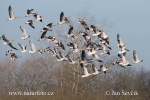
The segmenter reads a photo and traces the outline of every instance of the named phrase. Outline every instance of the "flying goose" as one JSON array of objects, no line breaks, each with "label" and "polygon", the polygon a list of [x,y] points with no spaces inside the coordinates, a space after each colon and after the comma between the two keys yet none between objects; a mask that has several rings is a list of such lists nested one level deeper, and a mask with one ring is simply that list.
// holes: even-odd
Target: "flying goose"
[{"label": "flying goose", "polygon": [[82,20],[82,21],[77,22],[80,23],[82,26],[83,24],[83,26],[87,33],[88,32],[92,32],[93,30],[89,28],[85,21]]},{"label": "flying goose", "polygon": [[82,50],[81,55],[81,59],[80,63],[83,63],[84,65],[88,65],[92,63],[92,59],[87,59],[86,55],[85,50]]},{"label": "flying goose", "polygon": [[120,65],[125,66],[131,66],[131,62],[128,61],[125,56],[126,54],[126,52],[122,54],[118,54],[119,57],[121,58]]},{"label": "flying goose", "polygon": [[2,39],[4,40],[4,45],[8,45],[12,48],[16,50],[19,50],[13,46],[11,42],[14,40],[11,41],[5,38],[5,35],[2,35]]},{"label": "flying goose", "polygon": [[102,46],[102,50],[101,51],[100,50],[101,54],[106,54],[110,55],[110,51],[106,49],[105,45],[100,45]]},{"label": "flying goose", "polygon": [[125,45],[122,41],[119,34],[117,34],[117,35],[118,46],[117,44],[118,48],[121,44],[121,46],[125,46]]},{"label": "flying goose", "polygon": [[34,22],[38,21],[42,22],[42,16],[40,16],[36,13],[33,13],[34,18],[35,18]]},{"label": "flying goose", "polygon": [[47,24],[46,27],[45,25],[41,31],[42,32],[48,31],[52,31],[52,26],[56,26],[52,23]]},{"label": "flying goose", "polygon": [[33,24],[33,20],[27,20],[29,21],[25,22],[25,24],[29,24],[32,28],[35,28]]},{"label": "flying goose", "polygon": [[135,49],[133,52],[133,57],[135,61],[134,63],[139,63],[144,61],[142,60],[140,60],[137,55]]},{"label": "flying goose", "polygon": [[105,43],[109,44],[109,37],[104,33],[106,32],[103,32],[99,35],[98,36],[99,40],[103,43],[107,42]]},{"label": "flying goose", "polygon": [[18,43],[18,44],[20,47],[22,51],[20,52],[24,52],[23,53],[27,51],[26,48],[27,50],[27,45],[25,46],[21,45],[23,44]]},{"label": "flying goose", "polygon": [[39,54],[43,54],[45,51],[45,49],[40,48],[35,52],[41,53]]},{"label": "flying goose", "polygon": [[50,47],[48,47],[44,50],[47,51],[51,51],[53,54],[53,56],[59,55],[57,53],[57,51],[55,47],[53,51]]},{"label": "flying goose", "polygon": [[95,34],[91,35],[93,36],[97,36],[101,34],[103,32],[96,27],[97,26],[91,25],[91,27],[93,30]]},{"label": "flying goose", "polygon": [[36,52],[34,44],[30,41],[29,42],[31,50],[29,50],[29,53],[35,53]]},{"label": "flying goose", "polygon": [[89,73],[87,69],[87,67],[85,67],[83,63],[80,63],[80,65],[83,70],[84,75],[81,76],[82,78],[87,77],[91,75],[93,75]]},{"label": "flying goose", "polygon": [[6,56],[9,54],[16,53],[12,50],[7,50],[6,52]]},{"label": "flying goose", "polygon": [[27,15],[26,13],[25,17],[32,16],[33,16],[33,11],[32,13],[33,9],[27,9]]},{"label": "flying goose", "polygon": [[14,53],[12,53],[11,56],[11,60],[16,60],[17,58],[21,58],[23,56],[18,56]]},{"label": "flying goose", "polygon": [[53,42],[57,47],[59,43],[59,41],[55,39],[55,37],[50,36],[46,37],[49,39],[47,40]]},{"label": "flying goose", "polygon": [[92,75],[96,75],[100,73],[100,71],[98,71],[98,70],[95,65],[96,64],[92,64],[92,68],[93,72]]},{"label": "flying goose", "polygon": [[93,57],[99,62],[103,62],[99,57],[97,54],[92,54],[92,58]]},{"label": "flying goose", "polygon": [[67,57],[69,61],[69,64],[75,64],[76,62],[80,57],[76,58],[75,60],[71,59],[69,55]]},{"label": "flying goose", "polygon": [[88,50],[88,54],[89,56],[93,54],[96,54],[98,50],[94,47],[92,47],[92,48]]},{"label": "flying goose", "polygon": [[70,41],[70,44],[66,44],[70,47],[68,48],[72,48],[74,53],[77,52],[81,51],[78,49],[78,45],[75,43],[71,43]]},{"label": "flying goose", "polygon": [[13,20],[17,18],[20,18],[20,16],[14,16],[14,13],[12,9],[11,4],[8,8],[9,16],[10,17],[5,20]]},{"label": "flying goose", "polygon": [[60,22],[57,24],[65,24],[66,23],[70,28],[71,26],[71,25],[67,17],[64,16],[64,12],[61,12],[60,17]]},{"label": "flying goose", "polygon": [[107,69],[108,70],[104,65],[100,65],[100,70],[98,71],[102,71],[106,74]]},{"label": "flying goose", "polygon": [[125,64],[124,66],[121,60],[117,60],[113,62],[113,65],[118,64],[120,67],[125,68]]},{"label": "flying goose", "polygon": [[60,47],[64,50],[65,50],[65,47],[63,43],[55,39],[55,37],[50,36],[46,37],[49,39],[47,40],[53,42],[55,46]]},{"label": "flying goose", "polygon": [[73,32],[73,27],[70,27],[69,31],[68,32],[68,37],[72,37],[74,40],[78,39],[79,36],[75,36]]},{"label": "flying goose", "polygon": [[20,30],[22,31],[23,35],[24,36],[20,38],[24,40],[30,37],[32,35],[27,35],[27,33],[25,29],[20,26]]},{"label": "flying goose", "polygon": [[125,45],[119,45],[119,48],[121,48],[121,51],[119,51],[119,54],[124,53],[130,50],[126,48]]},{"label": "flying goose", "polygon": [[69,56],[71,52],[69,52],[66,56],[62,55],[63,54],[59,51],[58,51],[60,58],[58,61],[64,61],[68,60],[68,56]]},{"label": "flying goose", "polygon": [[93,42],[91,43],[95,43],[94,39],[93,41],[92,38],[85,32],[80,32],[80,33],[83,37],[86,42],[88,43]]},{"label": "flying goose", "polygon": [[46,35],[47,31],[44,31],[40,37],[41,38],[37,41],[41,41],[47,39]]}]

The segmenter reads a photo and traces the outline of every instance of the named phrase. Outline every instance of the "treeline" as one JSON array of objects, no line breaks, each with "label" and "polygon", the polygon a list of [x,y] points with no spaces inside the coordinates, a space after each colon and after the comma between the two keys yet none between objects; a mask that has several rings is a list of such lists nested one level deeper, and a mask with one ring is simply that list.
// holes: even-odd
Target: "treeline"
[{"label": "treeline", "polygon": [[[78,63],[74,64],[75,65],[70,65],[66,62],[58,62],[50,56],[47,56],[47,54],[41,56],[37,56],[33,54],[29,57],[20,64],[19,62],[15,61],[15,62],[8,59],[1,59],[0,66],[0,89],[1,97],[0,95],[1,100],[49,100],[85,100],[140,100],[149,100],[150,98],[150,71],[145,70],[143,67],[137,68],[135,68],[139,66],[128,67],[126,68],[122,68],[118,66],[113,66],[109,63],[108,62],[108,66],[112,66],[112,70],[109,70],[106,74],[102,73],[98,75],[92,76],[85,78],[81,78],[81,76],[82,72],[83,72]],[[9,92],[37,92],[35,91],[46,92],[54,92],[54,95],[46,95],[44,96],[40,95],[36,96],[29,96],[9,95]],[[126,93],[129,95],[121,95],[123,94],[117,95],[118,91],[119,92],[121,93],[122,91],[129,92],[131,93],[132,91],[138,93],[138,95],[133,95]],[[99,68],[99,65],[97,65],[97,68]],[[92,72],[92,69],[88,72]]]}]

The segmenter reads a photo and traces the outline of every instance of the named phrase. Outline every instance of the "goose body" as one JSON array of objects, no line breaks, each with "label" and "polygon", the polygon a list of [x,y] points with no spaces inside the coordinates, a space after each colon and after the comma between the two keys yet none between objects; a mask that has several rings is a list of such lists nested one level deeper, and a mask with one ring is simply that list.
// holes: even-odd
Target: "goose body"
[{"label": "goose body", "polygon": [[19,50],[12,45],[13,40],[11,41],[7,39],[6,39],[5,35],[2,35],[2,39],[4,40],[4,45],[8,45],[12,48],[16,50]]},{"label": "goose body", "polygon": [[25,22],[25,24],[29,24],[32,28],[35,28],[33,24],[33,20],[27,20],[29,21]]},{"label": "goose body", "polygon": [[29,35],[27,35],[27,33],[25,29],[20,26],[20,30],[22,31],[23,37],[21,37],[21,39],[25,40],[31,36]]},{"label": "goose body", "polygon": [[34,44],[30,41],[29,42],[31,50],[29,50],[29,53],[35,53],[36,51]]},{"label": "goose body", "polygon": [[142,60],[140,60],[137,55],[135,49],[133,52],[133,57],[135,61],[134,63],[139,63],[144,61]]},{"label": "goose body", "polygon": [[25,46],[21,45],[23,44],[18,43],[19,47],[20,45],[21,51],[22,53],[23,51],[23,53],[27,51],[26,48],[27,50],[27,45]]},{"label": "goose body", "polygon": [[11,4],[8,8],[9,16],[10,17],[6,19],[9,20],[13,20],[17,18],[20,18],[20,16],[14,16],[14,13],[12,9]]},{"label": "goose body", "polygon": [[33,16],[33,11],[32,13],[33,9],[28,9],[27,11],[27,15],[26,13],[25,17],[32,16]]}]

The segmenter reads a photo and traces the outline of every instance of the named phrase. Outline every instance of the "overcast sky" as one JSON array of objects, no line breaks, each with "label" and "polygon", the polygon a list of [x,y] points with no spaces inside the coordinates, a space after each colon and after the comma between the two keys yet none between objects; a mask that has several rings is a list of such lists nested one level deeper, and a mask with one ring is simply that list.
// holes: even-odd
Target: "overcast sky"
[{"label": "overcast sky", "polygon": [[[144,59],[144,62],[133,66],[137,67],[142,66],[146,68],[146,69],[150,69],[149,65],[150,55],[149,51],[150,47],[146,45],[150,42],[150,38],[149,40],[150,34],[150,9],[149,4],[150,6],[150,0],[1,0],[0,7],[0,35],[5,34],[7,38],[11,40],[15,40],[14,44],[18,49],[19,47],[17,44],[21,39],[22,34],[19,28],[21,26],[25,28],[28,32],[29,33],[33,34],[37,34],[37,36],[31,37],[36,40],[39,36],[40,31],[44,25],[48,24],[50,22],[57,23],[59,20],[59,16],[62,11],[64,12],[66,16],[75,17],[77,16],[75,15],[85,9],[88,9],[88,13],[92,16],[93,16],[98,20],[107,19],[108,23],[113,23],[112,27],[108,28],[106,32],[110,37],[110,43],[113,45],[117,45],[116,35],[119,34],[124,42],[126,42],[126,46],[131,50],[128,52],[131,57],[133,52],[131,51],[136,50],[139,57],[140,58]],[[43,22],[41,23],[39,22],[35,23],[35,25],[36,29],[33,29],[24,23],[28,20],[34,18],[30,17],[24,17],[27,9],[32,9],[39,14],[44,17]],[[13,21],[7,21],[6,18],[8,18],[8,6],[12,4],[12,7],[16,16],[21,16],[21,18]],[[1,58],[5,57],[5,54],[4,54],[6,50],[11,49],[7,46],[3,46],[3,42],[1,40],[0,45],[0,50]],[[28,43],[28,41],[26,42],[20,42],[24,44],[24,45]]]}]

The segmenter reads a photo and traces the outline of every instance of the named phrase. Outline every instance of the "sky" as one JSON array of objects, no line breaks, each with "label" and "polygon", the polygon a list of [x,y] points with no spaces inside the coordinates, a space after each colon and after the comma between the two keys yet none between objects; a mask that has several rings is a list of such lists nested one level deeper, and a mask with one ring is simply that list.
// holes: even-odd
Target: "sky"
[{"label": "sky", "polygon": [[[77,13],[78,13],[87,9],[87,10],[89,14],[90,15],[95,17],[95,19],[100,20],[107,19],[108,23],[113,23],[112,26],[105,29],[104,30],[110,37],[110,41],[112,45],[117,45],[117,39],[116,41],[117,34],[121,34],[120,35],[122,39],[126,44],[126,45],[130,50],[128,55],[132,56],[132,51],[135,49],[139,57],[140,58],[145,60],[141,63],[134,66],[137,67],[141,66],[149,70],[150,70],[149,64],[150,56],[149,51],[150,47],[146,45],[150,42],[149,36],[150,37],[149,31],[150,21],[150,10],[149,6],[150,4],[150,0],[60,0],[7,0],[1,0],[0,7],[0,36],[4,33],[6,37],[11,40],[15,40],[13,45],[18,48],[20,47],[16,44],[21,41],[23,45],[29,44],[28,41],[22,41],[21,38],[22,34],[19,28],[21,26],[25,28],[27,30],[28,34],[33,34],[31,39],[35,42],[34,43],[38,45],[35,41],[39,38],[40,34],[40,30],[43,29],[41,28],[50,22],[54,23],[58,23],[59,21],[59,16],[62,11],[66,14],[64,16],[77,17]],[[24,24],[27,20],[32,19],[34,18],[30,17],[25,17],[27,9],[32,9],[40,15],[44,17],[42,23],[38,22],[37,22],[33,25],[37,28],[33,29],[29,26],[25,24]],[[6,18],[8,18],[8,6],[11,5],[16,16],[20,16],[22,18],[11,21],[7,21]],[[0,57],[1,59],[5,57],[5,51],[9,49],[11,49],[7,46],[3,46],[3,42],[1,40],[0,42],[0,49],[1,49],[0,53]]]}]

